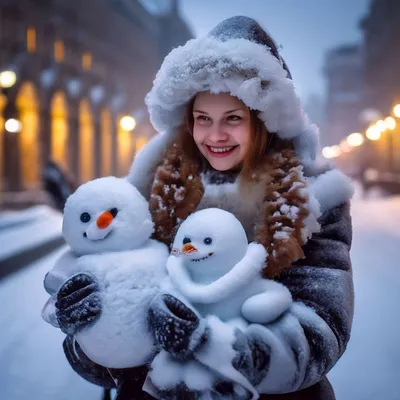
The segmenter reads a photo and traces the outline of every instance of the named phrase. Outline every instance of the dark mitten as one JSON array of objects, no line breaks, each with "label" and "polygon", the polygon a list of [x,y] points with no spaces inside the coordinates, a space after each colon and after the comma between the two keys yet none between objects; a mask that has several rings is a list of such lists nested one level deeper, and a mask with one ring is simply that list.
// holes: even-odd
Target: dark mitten
[{"label": "dark mitten", "polygon": [[102,309],[101,305],[100,288],[96,279],[92,274],[84,273],[80,273],[72,277],[62,285],[57,295],[56,310],[57,320],[62,331],[67,334],[73,335],[84,328],[90,326],[100,317]]},{"label": "dark mitten", "polygon": [[205,326],[194,312],[190,309],[182,302],[173,296],[168,294],[163,294],[154,299],[149,309],[148,319],[150,328],[153,330],[156,341],[165,351],[181,359],[187,359],[191,357],[194,351],[206,340],[207,334]]}]

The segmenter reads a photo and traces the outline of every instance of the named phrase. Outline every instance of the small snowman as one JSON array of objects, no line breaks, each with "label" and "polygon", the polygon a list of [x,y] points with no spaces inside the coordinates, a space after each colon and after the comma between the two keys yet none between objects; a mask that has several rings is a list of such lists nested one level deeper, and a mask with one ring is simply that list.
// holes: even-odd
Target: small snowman
[{"label": "small snowman", "polygon": [[174,240],[172,253],[167,262],[167,268],[171,286],[203,316],[212,315],[218,316],[221,320],[236,325],[240,328],[244,328],[250,323],[269,323],[281,315],[288,309],[292,302],[291,294],[285,286],[277,282],[263,278],[261,272],[265,266],[267,255],[265,248],[261,244],[253,243],[248,244],[246,234],[239,220],[232,213],[216,208],[209,208],[194,213],[183,222],[178,231]]},{"label": "small snowman", "polygon": [[106,177],[93,180],[80,186],[74,194],[69,197],[65,206],[62,232],[70,249],[63,254],[54,267],[45,277],[44,286],[51,297],[46,304],[42,312],[43,319],[55,326],[59,326],[55,315],[55,300],[58,291],[64,282],[77,273],[86,272],[95,275],[101,286],[102,310],[100,318],[92,325],[75,334],[75,339],[89,358],[101,365],[111,368],[124,368],[142,365],[151,359],[154,348],[154,341],[147,327],[147,309],[151,301],[160,289],[160,285],[167,275],[165,267],[168,255],[168,247],[149,238],[154,230],[148,204],[134,186],[124,179],[113,177]]},{"label": "small snowman", "polygon": [[[262,244],[252,243],[248,244],[247,236],[240,221],[231,213],[220,209],[208,208],[194,213],[181,224],[174,239],[173,248],[167,262],[168,276],[161,291],[172,294],[194,310],[200,317],[210,317],[215,322],[215,318],[228,323],[230,329],[223,328],[218,321],[217,325],[223,334],[234,336],[235,329],[245,330],[250,323],[266,324],[275,320],[291,307],[292,301],[291,293],[283,284],[263,278],[261,272],[266,265],[267,252]],[[240,398],[249,398],[256,399],[260,396],[246,377],[233,367],[233,355],[222,357],[218,362],[218,371],[211,371],[211,367],[202,363],[201,352],[196,353],[196,359],[183,362],[177,360],[166,351],[162,349],[152,362],[150,371],[144,387],[154,398],[163,398],[157,388],[165,388],[174,387],[177,382],[182,382],[191,390],[196,391],[201,399],[212,398],[210,390],[214,383],[215,375],[223,376],[225,380],[232,382],[236,395]],[[171,365],[172,374],[165,375],[165,365]]]}]

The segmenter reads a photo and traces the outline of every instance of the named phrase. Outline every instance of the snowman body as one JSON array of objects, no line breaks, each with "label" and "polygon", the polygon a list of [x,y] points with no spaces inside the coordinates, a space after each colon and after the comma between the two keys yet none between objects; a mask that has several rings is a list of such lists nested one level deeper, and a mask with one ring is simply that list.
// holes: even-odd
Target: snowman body
[{"label": "snowman body", "polygon": [[150,303],[160,290],[160,283],[166,276],[165,262],[168,256],[168,250],[166,246],[150,239],[142,248],[128,251],[81,256],[77,261],[78,268],[82,271],[94,274],[100,283],[101,287],[102,314],[95,324],[77,333],[75,338],[85,353],[90,359],[103,366],[114,368],[124,368],[142,365],[151,359],[154,347],[154,341],[147,324],[147,310]]},{"label": "snowman body", "polygon": [[183,222],[178,231],[173,244],[173,251],[167,262],[167,268],[171,287],[177,292],[180,299],[188,301],[201,316],[214,315],[225,321],[244,329],[250,323],[256,323],[265,324],[271,322],[280,316],[290,307],[292,300],[289,290],[283,285],[277,282],[263,278],[261,272],[266,265],[267,252],[261,244],[253,243],[248,244],[246,235],[241,224],[234,215],[224,210],[211,208],[196,212]]},{"label": "snowman body", "polygon": [[151,357],[154,346],[152,335],[147,326],[147,310],[150,302],[160,290],[160,285],[166,276],[166,263],[168,256],[168,248],[163,244],[150,239],[153,229],[153,224],[147,202],[131,184],[123,178],[107,177],[90,181],[80,186],[75,193],[68,198],[64,211],[63,228],[63,235],[70,248],[58,261],[55,266],[45,277],[44,286],[51,297],[44,306],[42,313],[43,318],[58,328],[55,305],[58,291],[66,280],[79,273],[89,273],[95,276],[100,286],[99,293],[102,311],[95,323],[79,331],[74,337],[91,360],[106,367],[123,368],[143,365]]}]

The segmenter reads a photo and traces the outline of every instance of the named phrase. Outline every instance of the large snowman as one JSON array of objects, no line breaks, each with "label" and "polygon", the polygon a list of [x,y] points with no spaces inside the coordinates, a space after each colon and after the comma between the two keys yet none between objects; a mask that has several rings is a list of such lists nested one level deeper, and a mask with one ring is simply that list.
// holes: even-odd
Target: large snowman
[{"label": "large snowman", "polygon": [[285,286],[275,281],[264,279],[260,272],[265,266],[267,255],[265,248],[261,244],[253,243],[248,244],[246,234],[240,222],[232,213],[216,208],[209,208],[194,213],[182,223],[174,240],[172,253],[167,262],[167,268],[171,285],[174,289],[203,316],[216,315],[222,320],[236,325],[243,328],[250,323],[269,323],[286,311],[292,302],[291,294]]},{"label": "large snowman", "polygon": [[147,327],[147,309],[151,301],[158,292],[160,284],[166,277],[166,262],[169,252],[165,245],[150,239],[153,229],[153,225],[147,202],[131,184],[123,178],[106,177],[91,181],[79,187],[75,193],[68,198],[64,211],[63,235],[70,248],[59,260],[51,271],[46,275],[44,283],[46,289],[52,296],[46,304],[42,312],[43,318],[54,326],[58,325],[55,316],[55,298],[60,287],[65,281],[76,273],[87,272],[96,276],[101,286],[102,304],[102,314],[96,323],[76,334],[75,339],[89,358],[101,365],[112,368],[124,368],[142,365],[151,358],[154,345],[152,336]]}]

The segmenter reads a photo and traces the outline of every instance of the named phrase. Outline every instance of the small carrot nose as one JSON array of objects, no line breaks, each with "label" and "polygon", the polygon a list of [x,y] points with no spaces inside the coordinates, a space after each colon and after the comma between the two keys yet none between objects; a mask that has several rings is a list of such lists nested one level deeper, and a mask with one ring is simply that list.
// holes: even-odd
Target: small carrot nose
[{"label": "small carrot nose", "polygon": [[182,250],[184,254],[190,254],[194,252],[197,252],[197,250],[192,244],[188,243],[183,246]]},{"label": "small carrot nose", "polygon": [[103,229],[107,228],[111,223],[113,220],[113,216],[111,212],[109,211],[102,213],[97,219],[96,223],[98,227],[98,228]]}]

